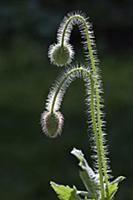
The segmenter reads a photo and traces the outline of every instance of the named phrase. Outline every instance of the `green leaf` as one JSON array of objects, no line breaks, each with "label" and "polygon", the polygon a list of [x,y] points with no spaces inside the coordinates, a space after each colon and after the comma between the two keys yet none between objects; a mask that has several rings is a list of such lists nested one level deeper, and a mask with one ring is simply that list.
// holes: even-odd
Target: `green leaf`
[{"label": "green leaf", "polygon": [[70,152],[79,160],[79,165],[82,171],[80,171],[80,176],[84,185],[85,185],[86,189],[87,189],[89,198],[94,199],[98,199],[99,195],[99,181],[97,173],[96,175],[95,173],[89,166],[85,158],[84,159],[84,155],[81,150],[79,150],[75,148]]},{"label": "green leaf", "polygon": [[80,200],[79,195],[78,197],[77,191],[75,187],[71,188],[69,186],[59,185],[53,182],[50,182],[50,183],[52,187],[56,193],[59,199],[62,200]]},{"label": "green leaf", "polygon": [[118,189],[118,184],[126,178],[122,176],[121,176],[117,178],[109,184],[109,194],[111,198],[112,200],[114,196]]}]

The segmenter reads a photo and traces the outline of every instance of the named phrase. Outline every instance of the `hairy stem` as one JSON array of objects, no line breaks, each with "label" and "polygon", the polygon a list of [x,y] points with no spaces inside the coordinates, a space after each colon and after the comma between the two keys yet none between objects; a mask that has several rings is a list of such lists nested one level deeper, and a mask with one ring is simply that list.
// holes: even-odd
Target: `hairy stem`
[{"label": "hairy stem", "polygon": [[[110,199],[109,194],[108,186],[108,182],[107,167],[105,155],[103,141],[103,137],[102,124],[100,108],[100,100],[101,102],[99,89],[98,85],[100,84],[98,83],[96,70],[95,61],[92,48],[91,46],[91,42],[89,37],[89,33],[86,29],[86,34],[88,47],[90,58],[92,69],[93,74],[94,78],[94,84],[96,95],[96,100],[97,116],[97,120],[98,132],[100,133],[98,133],[100,149],[101,154],[101,158],[100,158],[102,163],[103,171],[105,179],[106,186],[107,198],[108,200]],[[102,194],[103,198],[104,200],[104,194]],[[101,184],[103,184],[103,181],[101,181]],[[101,178],[102,180],[102,176],[101,174]],[[93,91],[92,89],[91,91]]]},{"label": "hairy stem", "polygon": [[91,105],[90,103],[91,115],[93,128],[94,136],[95,134],[95,139],[97,151],[98,162],[99,172],[99,177],[101,189],[101,197],[103,200],[105,195],[104,192],[104,185],[103,178],[102,163],[101,149],[99,137],[97,130],[97,125],[95,116],[94,101],[94,83],[92,79],[91,81]]},{"label": "hairy stem", "polygon": [[75,68],[74,68],[68,71],[63,78],[59,84],[59,85],[54,95],[54,97],[52,103],[51,110],[51,114],[54,110],[54,107],[56,102],[56,98],[57,98],[59,92],[63,86],[63,85],[67,80],[73,73],[78,72],[80,73],[85,72],[89,77],[90,79],[91,75],[89,70],[82,67],[77,67]]},{"label": "hairy stem", "polygon": [[[104,184],[104,179],[105,177],[106,191],[106,196],[108,200],[110,200],[108,188],[108,180],[107,167],[104,149],[103,142],[103,135],[102,124],[100,108],[100,103],[101,101],[99,87],[98,88],[99,84],[97,77],[96,67],[95,62],[95,58],[93,54],[93,50],[92,48],[91,41],[88,29],[89,28],[87,23],[84,17],[79,15],[73,15],[69,17],[65,24],[64,29],[62,33],[61,42],[62,47],[64,43],[65,34],[69,25],[72,21],[77,19],[83,23],[85,33],[87,42],[88,53],[89,55],[91,66],[91,70],[93,81],[91,78],[91,115],[93,127],[93,130],[96,142],[97,153],[98,159],[99,177],[100,184],[101,190],[101,199],[103,200],[105,199]],[[96,104],[96,108],[95,107],[94,102],[94,94],[95,92]],[[97,116],[95,115],[95,108],[96,110],[97,114]]]}]

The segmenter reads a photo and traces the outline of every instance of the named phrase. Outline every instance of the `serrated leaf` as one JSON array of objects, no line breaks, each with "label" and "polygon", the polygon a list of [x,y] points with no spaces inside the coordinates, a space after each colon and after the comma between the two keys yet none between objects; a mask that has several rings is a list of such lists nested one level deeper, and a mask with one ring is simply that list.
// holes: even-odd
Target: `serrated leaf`
[{"label": "serrated leaf", "polygon": [[77,191],[75,187],[71,188],[69,186],[59,185],[53,182],[50,183],[52,187],[56,193],[59,199],[62,200],[80,200],[79,195],[78,197]]},{"label": "serrated leaf", "polygon": [[126,178],[122,176],[121,176],[117,178],[109,184],[109,194],[111,198],[112,199],[117,191],[118,189],[118,184]]},{"label": "serrated leaf", "polygon": [[70,152],[79,160],[79,165],[82,170],[80,173],[80,176],[89,194],[89,198],[94,199],[92,198],[97,199],[98,199],[99,193],[99,184],[98,175],[96,174],[95,173],[88,164],[85,158],[84,159],[84,155],[81,150],[79,150],[75,148]]}]

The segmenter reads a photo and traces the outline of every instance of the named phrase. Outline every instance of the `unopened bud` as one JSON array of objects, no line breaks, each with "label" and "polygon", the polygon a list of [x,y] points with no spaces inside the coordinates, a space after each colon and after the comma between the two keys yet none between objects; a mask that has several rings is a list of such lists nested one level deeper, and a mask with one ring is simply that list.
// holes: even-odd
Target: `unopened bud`
[{"label": "unopened bud", "polygon": [[67,44],[64,44],[63,46],[60,44],[54,44],[56,45],[51,45],[49,49],[49,57],[52,63],[58,66],[64,66],[71,63],[74,53],[71,45]]},{"label": "unopened bud", "polygon": [[47,111],[46,111],[42,113],[41,120],[42,129],[45,134],[50,137],[53,138],[58,137],[56,136],[61,135],[62,128],[63,124],[63,115],[59,112],[60,111],[51,113]]}]

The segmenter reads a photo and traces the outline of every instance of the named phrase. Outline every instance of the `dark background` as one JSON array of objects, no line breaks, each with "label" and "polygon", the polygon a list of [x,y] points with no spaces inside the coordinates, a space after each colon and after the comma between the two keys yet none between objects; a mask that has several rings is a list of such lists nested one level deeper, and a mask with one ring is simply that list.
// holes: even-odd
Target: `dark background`
[{"label": "dark background", "polygon": [[[48,200],[57,199],[49,184],[50,180],[65,184],[74,185],[79,188],[83,188],[82,184],[78,175],[78,169],[76,160],[69,154],[73,147],[82,148],[91,165],[89,139],[86,128],[87,130],[84,100],[85,95],[83,82],[80,79],[75,81],[68,90],[61,110],[65,117],[65,122],[62,136],[53,140],[41,135],[40,120],[40,114],[44,110],[45,102],[49,89],[54,80],[60,73],[61,69],[50,64],[47,55],[48,46],[56,40],[56,31],[63,17],[67,12],[75,10],[81,10],[87,14],[93,23],[96,39],[98,53],[101,61],[100,66],[102,73],[104,88],[105,110],[107,122],[107,135],[110,153],[111,165],[114,177],[124,175],[128,178],[122,183],[116,198],[122,200],[133,200],[133,191],[132,193],[133,186],[132,182],[133,176],[133,120],[132,116],[133,110],[133,55],[133,0],[127,0],[60,0],[1,0],[0,3],[0,127],[1,131],[0,144],[0,200]],[[80,40],[80,35],[76,27],[72,34],[71,40],[77,51],[81,49]]]}]

